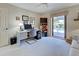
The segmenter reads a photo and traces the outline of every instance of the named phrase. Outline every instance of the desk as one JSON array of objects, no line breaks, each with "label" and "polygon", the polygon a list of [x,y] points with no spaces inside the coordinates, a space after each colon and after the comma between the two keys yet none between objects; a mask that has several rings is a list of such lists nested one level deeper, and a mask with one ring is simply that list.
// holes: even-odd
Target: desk
[{"label": "desk", "polygon": [[28,38],[28,32],[30,32],[29,36],[30,34],[30,37],[35,37],[37,34],[38,29],[27,29],[29,30],[19,31],[17,34],[17,44],[20,45],[20,42],[25,39]]},{"label": "desk", "polygon": [[27,38],[27,32],[30,32],[32,30],[25,30],[23,31],[19,31],[17,34],[17,44],[20,45],[21,40],[23,40]]}]

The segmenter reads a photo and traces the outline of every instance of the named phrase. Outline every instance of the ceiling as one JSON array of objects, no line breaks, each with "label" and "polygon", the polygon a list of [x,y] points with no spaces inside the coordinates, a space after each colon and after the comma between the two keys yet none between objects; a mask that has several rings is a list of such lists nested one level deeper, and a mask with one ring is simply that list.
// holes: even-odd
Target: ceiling
[{"label": "ceiling", "polygon": [[69,7],[76,5],[79,5],[76,3],[9,3],[12,5],[25,9],[33,12],[40,13],[45,13],[51,11],[57,10]]}]

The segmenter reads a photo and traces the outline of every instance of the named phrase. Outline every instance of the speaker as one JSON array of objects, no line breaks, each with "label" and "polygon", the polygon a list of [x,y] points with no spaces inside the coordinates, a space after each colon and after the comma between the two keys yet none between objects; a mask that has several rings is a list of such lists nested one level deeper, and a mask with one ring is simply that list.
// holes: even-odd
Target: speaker
[{"label": "speaker", "polygon": [[17,37],[12,37],[10,40],[10,44],[12,45],[17,43]]}]

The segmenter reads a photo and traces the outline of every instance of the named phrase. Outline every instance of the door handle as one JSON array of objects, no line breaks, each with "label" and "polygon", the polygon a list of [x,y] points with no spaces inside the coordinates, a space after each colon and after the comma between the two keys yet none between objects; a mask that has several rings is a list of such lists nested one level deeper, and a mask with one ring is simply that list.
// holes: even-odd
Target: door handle
[{"label": "door handle", "polygon": [[8,28],[4,29],[7,30],[8,30]]}]

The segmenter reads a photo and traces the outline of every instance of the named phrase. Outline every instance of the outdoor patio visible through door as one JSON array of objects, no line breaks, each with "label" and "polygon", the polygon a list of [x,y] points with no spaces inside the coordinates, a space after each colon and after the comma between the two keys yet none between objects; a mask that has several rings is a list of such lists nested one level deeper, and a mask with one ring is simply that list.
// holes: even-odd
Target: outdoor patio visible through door
[{"label": "outdoor patio visible through door", "polygon": [[63,38],[65,37],[65,29],[66,31],[65,26],[65,16],[56,16],[58,17],[53,17],[53,22],[52,20],[53,28],[53,34],[52,32],[53,36]]}]

